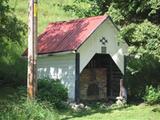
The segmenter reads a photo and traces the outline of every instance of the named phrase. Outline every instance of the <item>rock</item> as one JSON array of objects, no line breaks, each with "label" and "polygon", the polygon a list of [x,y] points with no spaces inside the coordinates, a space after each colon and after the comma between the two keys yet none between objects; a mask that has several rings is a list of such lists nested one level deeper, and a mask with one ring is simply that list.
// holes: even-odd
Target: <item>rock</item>
[{"label": "rock", "polygon": [[107,107],[106,104],[101,104],[100,107],[101,109],[105,109]]},{"label": "rock", "polygon": [[91,110],[91,107],[87,106],[85,106],[85,110]]},{"label": "rock", "polygon": [[126,99],[120,96],[115,98],[117,99],[116,103],[118,106],[122,106],[126,104],[127,103]]},{"label": "rock", "polygon": [[85,109],[85,105],[81,103],[79,104],[74,103],[70,103],[71,109],[73,109],[75,111],[80,111],[84,109]]}]

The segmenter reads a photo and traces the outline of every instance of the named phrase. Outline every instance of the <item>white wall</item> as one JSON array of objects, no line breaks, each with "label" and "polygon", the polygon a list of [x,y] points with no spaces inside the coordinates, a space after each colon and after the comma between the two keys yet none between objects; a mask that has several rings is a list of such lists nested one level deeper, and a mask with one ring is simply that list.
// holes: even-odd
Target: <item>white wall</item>
[{"label": "white wall", "polygon": [[127,49],[127,47],[126,43],[118,45],[118,38],[117,36],[118,32],[117,30],[110,20],[111,19],[107,19],[106,21],[101,24],[98,28],[88,39],[78,50],[79,53],[80,51],[80,72],[82,71],[85,66],[86,66],[93,56],[97,53],[101,53],[101,46],[104,46],[100,41],[100,38],[101,40],[103,36],[104,37],[108,40],[108,43],[105,45],[107,48],[107,54],[110,54],[112,58],[119,68],[122,73],[124,73],[124,55]]},{"label": "white wall", "polygon": [[62,84],[64,84],[68,89],[69,90],[68,93],[69,100],[74,101],[75,95],[75,54],[71,53],[73,54],[69,53],[71,54],[62,55],[48,56],[38,57],[38,62],[37,66],[38,70],[38,78],[43,78],[48,77],[54,79],[60,79]]}]

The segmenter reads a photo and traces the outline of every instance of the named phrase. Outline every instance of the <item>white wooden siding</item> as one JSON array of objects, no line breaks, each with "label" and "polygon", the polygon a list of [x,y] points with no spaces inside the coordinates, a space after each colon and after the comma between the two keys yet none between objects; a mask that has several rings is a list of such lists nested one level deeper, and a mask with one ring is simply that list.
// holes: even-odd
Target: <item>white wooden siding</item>
[{"label": "white wooden siding", "polygon": [[64,55],[48,56],[42,57],[38,57],[38,62],[37,66],[38,70],[38,78],[43,78],[48,77],[54,79],[60,79],[62,84],[64,84],[68,89],[68,96],[71,101],[74,101],[75,97],[75,54],[68,54]]},{"label": "white wooden siding", "polygon": [[88,39],[78,50],[78,51],[80,54],[80,72],[82,71],[84,67],[88,64],[92,57],[97,53],[101,53],[101,47],[104,46],[100,41],[101,38],[102,40],[102,37],[105,37],[108,41],[105,46],[107,47],[107,54],[110,54],[112,58],[117,65],[123,74],[124,72],[124,55],[127,49],[127,47],[126,43],[118,45],[118,39],[117,37],[118,31],[109,19],[106,20],[106,21],[99,26],[96,30]]}]

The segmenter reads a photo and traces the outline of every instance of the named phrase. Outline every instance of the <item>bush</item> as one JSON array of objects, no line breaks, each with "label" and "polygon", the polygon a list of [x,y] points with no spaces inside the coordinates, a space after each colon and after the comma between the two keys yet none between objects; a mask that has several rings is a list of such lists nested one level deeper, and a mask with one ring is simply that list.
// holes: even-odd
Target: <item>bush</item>
[{"label": "bush", "polygon": [[47,101],[51,103],[57,108],[63,108],[64,106],[64,101],[67,101],[68,97],[67,89],[60,83],[60,80],[53,80],[49,79],[45,78],[47,79],[40,79],[38,83],[38,99],[42,100],[43,101]]},{"label": "bush", "polygon": [[[52,104],[52,106],[56,107],[54,108],[60,109],[66,107],[64,103],[66,102],[68,98],[68,94],[67,89],[63,84],[61,84],[60,80],[47,79],[47,78],[45,79],[39,79],[38,82],[38,89],[37,100],[40,101],[44,101]],[[27,91],[27,90],[26,86],[21,86],[17,88],[17,92],[15,93],[14,98],[11,96],[15,101],[24,98],[22,99],[26,99]]]},{"label": "bush", "polygon": [[146,93],[144,97],[144,101],[147,103],[153,105],[151,104],[155,104],[160,103],[160,88],[158,87],[159,88],[155,88],[151,86],[147,86],[146,89]]},{"label": "bush", "polygon": [[3,105],[3,109],[1,105],[0,107],[1,109],[0,112],[0,120],[59,120],[59,116],[58,115],[48,104],[42,103],[35,101],[19,101],[15,103],[10,103],[9,101],[7,102],[6,102],[4,106]]},{"label": "bush", "polygon": [[148,55],[147,54],[142,57],[138,58],[134,58],[133,56],[127,57],[126,63],[127,61],[127,66],[125,75],[125,79],[126,89],[127,87],[129,97],[127,97],[131,100],[143,100],[143,99],[145,92],[146,86],[150,86],[151,85],[157,87],[159,84],[160,86],[159,72],[160,74],[160,64],[159,59],[152,57],[154,56]]},{"label": "bush", "polygon": [[[38,101],[42,101],[49,102],[54,107],[58,109],[66,107],[65,106],[64,102],[66,102],[68,98],[68,94],[67,89],[64,85],[60,83],[60,80],[55,80],[46,78],[44,79],[39,79],[38,82],[38,90],[37,99]],[[18,88],[16,94],[15,93],[14,98],[15,100],[19,100],[20,98],[24,98],[26,99],[27,92],[27,88],[23,86],[19,87]]]}]

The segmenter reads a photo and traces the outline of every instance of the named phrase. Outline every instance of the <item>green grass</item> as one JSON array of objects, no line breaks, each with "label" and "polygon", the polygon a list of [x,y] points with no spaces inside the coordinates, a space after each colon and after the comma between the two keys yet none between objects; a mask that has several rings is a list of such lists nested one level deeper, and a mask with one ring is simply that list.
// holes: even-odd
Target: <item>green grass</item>
[{"label": "green grass", "polygon": [[[78,112],[74,112],[68,109],[68,110],[59,111],[58,113],[61,119],[62,120],[160,120],[160,105],[157,105],[149,106],[142,103],[143,104],[136,105],[134,104],[128,105],[124,107],[115,107],[117,106],[111,107],[101,108],[93,106],[91,110],[85,110]],[[4,88],[0,88],[0,111],[3,111],[7,108],[4,106],[10,106],[10,102],[14,103],[13,97],[8,97],[12,95],[16,92],[16,89],[10,87],[6,87]],[[11,114],[8,115],[10,115],[14,114],[14,117],[20,113],[22,117],[22,113],[26,112],[28,108],[23,109],[24,105],[26,105],[29,107],[31,107],[26,104],[25,103],[19,106],[18,101],[16,101],[15,104],[15,110],[18,110],[16,111],[7,111]],[[35,104],[39,107],[36,108],[36,105],[32,110],[41,109],[36,111],[36,114],[34,114],[34,117],[37,113],[37,115],[41,115],[37,112],[38,111],[45,113],[47,116],[47,114],[51,114],[52,116],[52,110],[50,111],[47,107],[46,109],[42,109],[39,105],[42,106],[39,104]],[[56,115],[54,111],[53,109],[53,115]],[[24,114],[23,116],[27,117],[28,116]],[[4,104],[1,103],[6,103]],[[34,109],[35,107],[36,109]],[[18,118],[17,120],[19,120]]]},{"label": "green grass", "polygon": [[86,111],[77,113],[73,113],[67,114],[68,115],[62,117],[62,120],[160,120],[160,106],[147,106],[143,104],[139,104],[141,105],[131,105],[124,108],[118,108],[103,110],[99,110],[97,109],[93,111],[87,112]]},{"label": "green grass", "polygon": [[17,94],[17,89],[11,87],[7,87],[3,88],[1,86],[0,91],[0,120],[60,120],[57,112],[52,106],[52,105],[46,102],[41,102],[33,101],[31,102],[26,100],[26,97],[22,97],[22,95]]},{"label": "green grass", "polygon": [[2,88],[1,86],[0,91],[0,101],[7,100],[8,96],[13,95],[15,93],[16,89],[11,87],[4,87]]},{"label": "green grass", "polygon": [[[64,11],[62,6],[65,5],[72,5],[74,0],[39,0],[38,7],[38,30],[40,34],[48,24],[48,23],[58,21],[64,21],[72,19],[77,18],[74,14],[70,13]],[[10,0],[9,3],[10,6],[16,10],[14,12],[18,19],[22,20],[23,21],[27,24],[28,18],[28,0]]]}]

